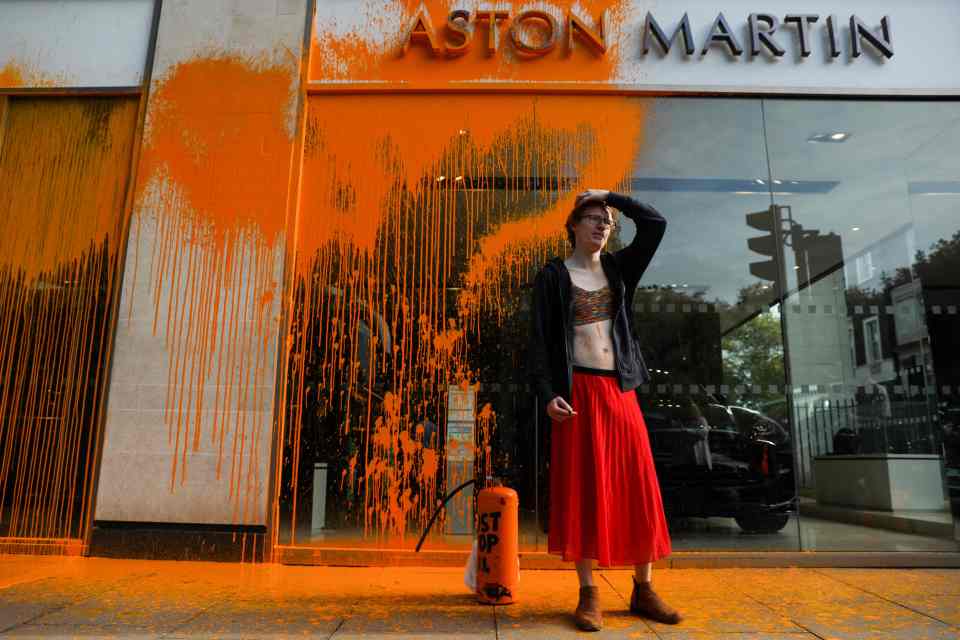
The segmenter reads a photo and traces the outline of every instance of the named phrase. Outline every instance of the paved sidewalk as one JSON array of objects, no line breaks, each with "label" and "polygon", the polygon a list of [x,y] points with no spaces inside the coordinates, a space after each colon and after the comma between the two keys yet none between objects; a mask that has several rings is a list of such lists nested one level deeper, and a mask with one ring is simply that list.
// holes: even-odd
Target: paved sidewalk
[{"label": "paved sidewalk", "polygon": [[[569,618],[576,601],[576,577],[572,571],[524,571],[517,605],[495,608],[476,604],[462,586],[462,572],[447,568],[342,568],[10,556],[0,556],[0,638],[105,637],[168,638],[252,638],[303,637],[344,639],[454,636],[461,638],[551,638],[578,635]],[[698,638],[800,640],[819,638],[960,638],[960,570],[794,569],[672,569],[655,571],[654,583],[659,592],[686,615],[686,621],[674,627],[650,623],[626,614],[632,576],[627,571],[603,571],[600,582],[606,629],[593,638]]]}]

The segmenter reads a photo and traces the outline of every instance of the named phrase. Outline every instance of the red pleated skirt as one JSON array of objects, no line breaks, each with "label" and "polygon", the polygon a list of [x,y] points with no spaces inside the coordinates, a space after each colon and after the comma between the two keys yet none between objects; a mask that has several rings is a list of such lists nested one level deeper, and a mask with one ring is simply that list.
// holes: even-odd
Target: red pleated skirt
[{"label": "red pleated skirt", "polygon": [[635,392],[621,392],[615,374],[574,368],[571,405],[578,415],[563,422],[553,422],[551,438],[549,553],[561,555],[566,562],[593,558],[602,567],[633,565],[656,561],[671,553],[671,544],[646,426]]}]

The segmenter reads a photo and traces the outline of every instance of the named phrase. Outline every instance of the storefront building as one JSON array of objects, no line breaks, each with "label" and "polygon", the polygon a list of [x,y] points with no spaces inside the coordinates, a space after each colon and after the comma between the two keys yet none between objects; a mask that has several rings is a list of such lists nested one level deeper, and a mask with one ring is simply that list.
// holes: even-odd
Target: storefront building
[{"label": "storefront building", "polygon": [[[413,551],[443,497],[467,480],[497,476],[520,493],[523,562],[545,565],[549,495],[549,426],[526,369],[531,281],[543,261],[567,250],[563,222],[579,190],[605,187],[653,204],[669,221],[666,238],[637,290],[633,312],[640,345],[654,379],[639,389],[673,537],[676,562],[960,565],[960,78],[948,63],[960,55],[960,8],[951,2],[815,1],[767,15],[743,0],[667,5],[646,0],[473,3],[306,0],[9,2],[0,2],[0,349],[0,549],[38,552],[316,562],[462,562],[473,529],[472,486],[452,497],[416,555]],[[611,241],[621,247],[635,236],[631,221],[621,218]]]}]

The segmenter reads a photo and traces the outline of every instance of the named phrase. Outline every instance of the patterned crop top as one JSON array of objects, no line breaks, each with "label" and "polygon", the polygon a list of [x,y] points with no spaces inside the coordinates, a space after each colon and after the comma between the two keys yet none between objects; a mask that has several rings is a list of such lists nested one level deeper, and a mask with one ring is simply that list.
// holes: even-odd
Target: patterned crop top
[{"label": "patterned crop top", "polygon": [[613,314],[613,298],[612,293],[608,286],[595,290],[585,290],[573,284],[572,289],[574,322],[575,326],[603,321],[612,319]]}]

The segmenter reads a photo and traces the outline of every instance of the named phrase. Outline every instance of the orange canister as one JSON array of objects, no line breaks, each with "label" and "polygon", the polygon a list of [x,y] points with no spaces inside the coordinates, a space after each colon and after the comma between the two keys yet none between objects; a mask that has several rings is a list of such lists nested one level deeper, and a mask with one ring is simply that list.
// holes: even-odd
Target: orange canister
[{"label": "orange canister", "polygon": [[510,604],[515,601],[519,578],[518,510],[519,506],[518,494],[512,489],[502,486],[491,486],[480,491],[477,501],[477,544],[478,548],[476,588],[479,602],[489,604]]}]

